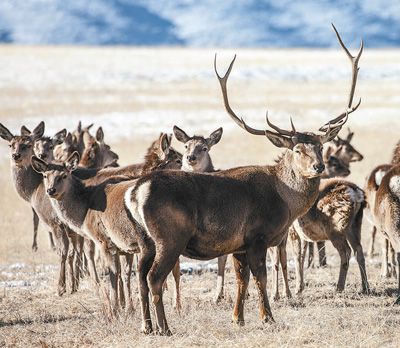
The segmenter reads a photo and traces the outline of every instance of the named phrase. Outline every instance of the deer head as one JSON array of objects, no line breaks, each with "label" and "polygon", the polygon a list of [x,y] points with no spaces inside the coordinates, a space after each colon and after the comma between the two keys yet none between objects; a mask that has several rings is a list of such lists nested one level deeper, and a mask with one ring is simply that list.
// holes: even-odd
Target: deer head
[{"label": "deer head", "polygon": [[343,43],[338,32],[332,23],[332,25],[340,44],[346,53],[350,60],[352,65],[352,75],[350,92],[346,111],[328,122],[319,129],[324,134],[316,134],[312,132],[298,132],[291,119],[291,130],[286,130],[282,129],[270,122],[267,114],[266,118],[267,124],[273,131],[268,129],[260,130],[251,127],[246,124],[243,119],[238,117],[230,106],[227,91],[227,81],[236,58],[235,55],[228,68],[226,73],[222,78],[218,73],[216,63],[216,55],[214,61],[214,68],[221,87],[224,103],[226,110],[235,123],[251,134],[266,136],[270,142],[276,146],[288,149],[291,153],[291,166],[294,171],[305,177],[310,178],[321,176],[325,168],[322,155],[323,144],[334,139],[348,119],[348,115],[356,110],[360,104],[361,100],[354,106],[352,107],[358,72],[358,62],[362,53],[363,47],[362,41],[357,56],[353,57]]},{"label": "deer head", "polygon": [[345,177],[346,177],[350,174],[350,170],[347,164],[342,160],[334,154],[334,149],[330,147],[324,153],[324,158],[325,170],[321,178]]},{"label": "deer head", "polygon": [[21,135],[13,135],[5,126],[0,123],[0,137],[7,141],[9,145],[11,152],[11,160],[14,165],[18,167],[26,166],[30,166],[30,159],[33,154],[33,146],[35,141],[43,136],[45,125],[43,121],[38,124],[38,125],[31,133],[24,125],[21,129]]},{"label": "deer head", "polygon": [[211,133],[209,137],[205,138],[201,136],[196,136],[191,137],[186,134],[183,130],[176,126],[174,126],[173,131],[176,139],[184,144],[185,150],[183,156],[183,162],[182,169],[186,171],[203,172],[213,170],[213,167],[209,152],[213,146],[219,142],[222,136],[223,129],[220,128]]},{"label": "deer head", "polygon": [[42,137],[36,140],[34,144],[34,154],[39,158],[46,161],[50,162],[54,161],[54,148],[58,145],[62,144],[66,136],[67,131],[64,129],[55,134],[53,137]]},{"label": "deer head", "polygon": [[79,161],[79,156],[78,152],[74,152],[66,161],[63,165],[55,164],[48,163],[42,160],[35,156],[32,156],[31,161],[32,168],[43,176],[43,181],[45,188],[47,194],[52,198],[57,200],[61,199],[64,194],[70,186],[73,180],[72,176],[72,172],[77,169]]},{"label": "deer head", "polygon": [[116,163],[118,159],[118,155],[111,150],[109,145],[105,144],[104,139],[104,133],[101,126],[99,127],[96,133],[96,137],[91,136],[88,132],[85,132],[83,138],[84,145],[84,149],[81,161],[81,165],[88,168],[99,168],[106,167],[112,165]]},{"label": "deer head", "polygon": [[350,143],[353,137],[354,133],[349,128],[348,130],[348,134],[346,138],[342,138],[338,136],[333,140],[333,141],[335,148],[335,155],[340,158],[346,163],[348,164],[352,162],[355,162],[360,161],[363,159],[363,155],[353,147]]}]

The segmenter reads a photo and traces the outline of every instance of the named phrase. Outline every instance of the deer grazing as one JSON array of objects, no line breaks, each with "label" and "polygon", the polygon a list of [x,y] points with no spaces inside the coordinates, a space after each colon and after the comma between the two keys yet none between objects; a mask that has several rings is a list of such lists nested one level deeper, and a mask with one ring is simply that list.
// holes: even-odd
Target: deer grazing
[{"label": "deer grazing", "polygon": [[[202,136],[196,136],[191,137],[186,134],[183,130],[176,126],[174,126],[173,130],[176,139],[184,144],[185,148],[183,155],[182,167],[181,170],[189,172],[210,173],[215,171],[209,152],[212,146],[213,146],[219,142],[222,136],[223,129],[220,128],[211,133],[209,137],[205,138]],[[225,255],[218,258],[218,269],[216,294],[214,300],[217,304],[223,297],[224,287],[224,278],[227,255]]]},{"label": "deer grazing", "polygon": [[250,272],[253,274],[258,291],[261,322],[269,322],[273,320],[266,289],[266,253],[268,248],[279,245],[287,236],[288,230],[296,218],[305,214],[314,203],[319,193],[320,176],[324,169],[322,146],[336,136],[346,121],[348,114],[356,110],[359,103],[321,127],[323,134],[319,135],[309,132],[297,132],[293,125],[291,131],[284,130],[271,123],[267,116],[267,123],[273,130],[259,130],[249,126],[235,114],[229,104],[226,84],[235,59],[233,59],[224,77],[218,76],[215,59],[215,69],[221,87],[226,110],[235,123],[251,134],[264,136],[276,146],[287,150],[277,164],[270,166],[255,166],[239,167],[210,174],[186,172],[155,172],[132,183],[125,196],[125,204],[141,232],[137,234],[140,250],[138,271],[144,330],[149,333],[152,329],[149,307],[149,289],[156,316],[157,330],[160,334],[170,335],[164,309],[162,291],[163,283],[181,254],[188,257],[204,260],[232,253],[237,279],[237,297],[233,314],[233,322],[244,324],[243,310]]},{"label": "deer grazing", "polygon": [[[109,168],[120,171],[118,175],[102,176],[101,180],[95,177],[85,182],[72,174],[78,169],[79,155],[76,151],[63,165],[46,163],[36,157],[32,157],[32,165],[35,171],[43,175],[44,184],[54,210],[62,221],[78,234],[82,234],[94,241],[105,257],[110,272],[112,309],[116,311],[119,307],[119,303],[124,297],[124,289],[118,284],[121,274],[119,255],[121,253],[131,254],[139,252],[136,240],[135,226],[130,215],[124,207],[124,195],[131,183],[130,168],[126,169],[125,175],[121,172],[121,168]],[[170,150],[169,137],[165,134],[160,137],[158,153],[161,157],[159,161],[152,160],[153,164],[158,164],[154,170],[173,168],[178,169],[182,164],[176,162],[177,153]],[[130,294],[128,289],[128,298]]]}]

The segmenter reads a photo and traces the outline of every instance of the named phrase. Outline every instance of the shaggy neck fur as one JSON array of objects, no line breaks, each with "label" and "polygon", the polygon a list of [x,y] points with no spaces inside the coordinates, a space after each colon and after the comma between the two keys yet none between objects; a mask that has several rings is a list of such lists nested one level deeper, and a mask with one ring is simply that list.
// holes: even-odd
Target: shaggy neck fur
[{"label": "shaggy neck fur", "polygon": [[31,198],[36,189],[41,185],[42,181],[42,175],[34,171],[31,165],[18,167],[12,162],[11,168],[14,185],[17,192],[20,196],[22,198],[26,201],[30,201]]},{"label": "shaggy neck fur", "polygon": [[277,179],[277,190],[280,195],[287,203],[291,213],[291,218],[294,219],[306,213],[316,200],[318,196],[319,191],[320,177],[310,178],[305,177],[299,173],[293,165],[293,153],[290,151],[286,151],[281,157],[275,167]]}]

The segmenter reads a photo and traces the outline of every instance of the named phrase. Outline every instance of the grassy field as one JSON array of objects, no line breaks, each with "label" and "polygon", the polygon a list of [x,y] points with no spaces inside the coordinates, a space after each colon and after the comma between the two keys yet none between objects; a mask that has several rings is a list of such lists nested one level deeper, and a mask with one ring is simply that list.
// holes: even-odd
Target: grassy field
[{"label": "grassy field", "polygon": [[[0,346],[39,347],[141,346],[208,347],[276,346],[395,347],[400,340],[400,309],[392,306],[395,298],[396,279],[381,279],[379,256],[367,260],[367,270],[373,294],[368,296],[359,295],[360,281],[356,261],[351,261],[346,290],[343,294],[335,294],[334,289],[338,274],[339,259],[334,249],[328,244],[328,269],[308,269],[305,274],[307,286],[302,297],[279,301],[271,305],[277,323],[263,326],[259,321],[255,286],[251,283],[250,296],[245,307],[246,326],[237,328],[230,321],[235,295],[235,281],[229,260],[225,298],[219,306],[212,303],[216,277],[215,273],[182,276],[182,311],[179,315],[172,307],[172,279],[165,296],[166,310],[173,337],[145,336],[140,333],[140,313],[137,299],[134,313],[109,322],[104,318],[100,296],[89,280],[84,280],[78,293],[60,298],[56,295],[58,257],[49,247],[46,230],[39,230],[39,251],[31,252],[32,224],[30,207],[15,194],[9,173],[8,149],[5,143],[0,142],[0,188]],[[238,165],[271,163],[280,152],[261,137],[253,137],[240,130],[226,116],[212,68],[213,50],[99,48],[58,48],[0,46],[0,121],[16,133],[23,123],[32,128],[44,118],[49,135],[63,127],[73,128],[79,119],[104,126],[107,141],[120,156],[122,164],[140,162],[149,143],[162,131],[171,130],[174,123],[190,133],[208,134],[221,125],[225,128],[222,140],[212,151],[215,168],[227,168]],[[262,127],[266,108],[270,110],[271,118],[283,127],[288,126],[288,116],[292,114],[299,129],[314,130],[344,109],[348,87],[349,66],[341,51],[263,50],[240,50],[229,84],[232,103],[252,125]],[[357,93],[364,99],[360,109],[350,117],[348,124],[355,132],[354,144],[366,158],[352,166],[351,179],[362,187],[366,176],[375,165],[387,162],[398,139],[400,101],[399,96],[400,71],[397,67],[400,51],[366,51],[360,64],[362,68]],[[233,52],[220,50],[219,66],[222,71],[226,66]],[[363,247],[367,249],[370,227],[366,220],[363,225]],[[291,283],[294,289],[294,267],[289,263]]]}]

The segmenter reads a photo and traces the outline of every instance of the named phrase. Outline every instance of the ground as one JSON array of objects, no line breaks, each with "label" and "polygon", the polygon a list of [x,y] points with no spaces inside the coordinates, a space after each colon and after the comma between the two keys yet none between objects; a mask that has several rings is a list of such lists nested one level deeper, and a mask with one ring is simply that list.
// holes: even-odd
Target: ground
[{"label": "ground", "polygon": [[[328,269],[308,269],[305,274],[307,286],[301,298],[283,299],[271,305],[277,323],[263,326],[258,319],[257,298],[254,284],[250,284],[250,296],[245,306],[246,326],[238,328],[230,322],[235,292],[235,281],[229,260],[225,298],[218,306],[212,302],[216,276],[213,272],[182,276],[182,311],[179,315],[172,307],[173,289],[172,279],[165,296],[168,321],[174,334],[171,338],[140,335],[140,313],[137,299],[134,313],[109,322],[104,314],[101,297],[89,280],[84,280],[78,293],[57,297],[56,292],[58,265],[56,253],[50,250],[45,229],[39,229],[39,251],[31,252],[32,226],[30,207],[14,192],[9,171],[8,148],[3,141],[0,145],[0,231],[2,239],[0,246],[0,346],[82,347],[87,346],[227,346],[361,346],[366,347],[397,346],[400,339],[400,309],[392,306],[395,298],[396,279],[381,279],[379,255],[367,260],[367,271],[373,292],[371,296],[359,295],[360,282],[357,264],[352,259],[345,292],[337,295],[334,290],[338,274],[339,259],[334,249],[328,244]],[[36,47],[2,46],[0,50],[0,121],[16,133],[23,123],[31,129],[42,119],[46,122],[46,133],[50,135],[64,126],[71,130],[80,118],[86,123],[95,122],[96,126],[103,125],[107,141],[120,156],[122,164],[140,162],[147,146],[162,131],[170,131],[175,123],[189,133],[208,134],[220,126],[224,127],[223,139],[211,152],[216,169],[240,165],[272,163],[280,151],[276,149],[262,137],[254,137],[240,130],[226,115],[212,67],[214,52],[218,51],[218,67],[223,72],[235,51],[217,50],[104,48]],[[252,125],[263,128],[265,111],[269,109],[270,118],[283,127],[287,127],[290,114],[300,130],[314,130],[344,110],[348,91],[349,64],[338,48],[332,51],[302,50],[240,50],[229,83],[232,106]],[[361,69],[356,94],[363,99],[360,109],[349,117],[348,125],[355,131],[354,144],[366,158],[362,162],[353,164],[350,179],[362,187],[369,171],[376,165],[389,161],[393,145],[398,141],[399,111],[400,51],[371,51],[366,49],[360,63]],[[368,221],[363,222],[363,247],[367,249],[370,233]],[[289,266],[291,288],[294,292],[294,269],[292,261]],[[268,263],[268,273],[271,280],[271,267]],[[380,239],[375,249],[380,250]]]}]

